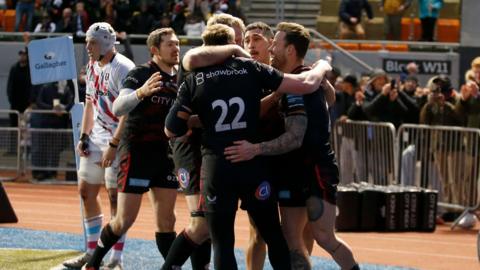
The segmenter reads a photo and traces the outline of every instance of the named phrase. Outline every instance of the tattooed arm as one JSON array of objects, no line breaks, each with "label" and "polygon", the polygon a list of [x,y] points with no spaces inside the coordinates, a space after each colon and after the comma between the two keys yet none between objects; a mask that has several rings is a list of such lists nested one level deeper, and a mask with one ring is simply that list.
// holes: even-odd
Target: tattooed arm
[{"label": "tattooed arm", "polygon": [[237,162],[249,160],[258,155],[277,155],[289,152],[300,147],[302,144],[307,126],[307,117],[304,115],[293,115],[285,118],[285,132],[278,137],[272,140],[255,144],[249,142],[244,140],[234,142],[234,145],[226,148],[224,152],[226,159],[232,162]]}]

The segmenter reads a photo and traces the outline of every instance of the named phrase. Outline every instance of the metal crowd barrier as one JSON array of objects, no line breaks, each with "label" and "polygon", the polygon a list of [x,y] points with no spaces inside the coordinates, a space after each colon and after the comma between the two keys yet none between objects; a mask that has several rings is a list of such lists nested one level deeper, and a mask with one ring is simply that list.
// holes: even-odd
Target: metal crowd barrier
[{"label": "metal crowd barrier", "polygon": [[477,205],[478,200],[480,168],[480,133],[479,129],[446,126],[434,126],[405,124],[398,129],[399,147],[398,158],[399,166],[399,178],[402,185],[411,185],[439,190],[439,205],[463,211],[467,207],[473,207]]},{"label": "metal crowd barrier", "polygon": [[333,137],[335,150],[340,170],[340,184],[348,184],[354,182],[367,182],[371,184],[382,185],[387,185],[394,184],[396,179],[395,175],[396,171],[395,153],[395,127],[390,123],[378,123],[359,121],[350,121],[342,122],[336,121],[334,128]]},{"label": "metal crowd barrier", "polygon": [[77,180],[74,179],[76,175],[75,158],[72,140],[72,130],[69,126],[69,113],[64,111],[58,112],[47,110],[31,110],[24,113],[26,123],[24,132],[26,141],[23,147],[24,173],[31,173],[31,179],[43,181],[55,180],[55,183],[62,183],[56,179],[62,179],[66,181]]},{"label": "metal crowd barrier", "polygon": [[21,142],[19,124],[21,120],[19,112],[14,110],[0,110],[0,119],[6,120],[1,122],[0,127],[0,180],[12,180],[18,178],[20,173],[20,140]]}]

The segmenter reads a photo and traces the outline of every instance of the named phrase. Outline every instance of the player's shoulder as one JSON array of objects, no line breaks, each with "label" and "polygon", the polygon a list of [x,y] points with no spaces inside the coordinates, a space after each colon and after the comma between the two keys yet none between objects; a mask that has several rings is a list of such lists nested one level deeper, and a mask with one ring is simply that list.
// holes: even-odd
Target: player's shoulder
[{"label": "player's shoulder", "polygon": [[125,56],[118,52],[112,60],[112,63],[111,63],[113,67],[118,69],[121,70],[126,70],[128,71],[134,68],[135,66],[134,62]]}]

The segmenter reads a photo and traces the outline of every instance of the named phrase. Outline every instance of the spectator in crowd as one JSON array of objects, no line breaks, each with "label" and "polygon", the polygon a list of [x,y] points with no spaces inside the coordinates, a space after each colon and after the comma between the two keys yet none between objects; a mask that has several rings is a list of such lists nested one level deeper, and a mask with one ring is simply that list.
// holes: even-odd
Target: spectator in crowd
[{"label": "spectator in crowd", "polygon": [[195,14],[192,14],[187,17],[187,21],[184,27],[184,31],[187,36],[201,36],[205,28],[205,23],[202,19],[202,18]]},{"label": "spectator in crowd", "polygon": [[404,123],[408,123],[417,124],[419,123],[419,115],[420,109],[424,102],[420,96],[417,96],[418,92],[418,81],[417,77],[409,75],[405,80],[404,84],[400,87],[400,91],[398,93],[400,99],[407,108],[406,114],[403,117]]},{"label": "spectator in crowd", "polygon": [[[444,75],[440,75],[432,78],[428,84],[431,92],[427,102],[420,111],[420,123],[428,125],[456,126],[460,125],[460,119],[454,107],[455,101],[452,97],[454,90],[448,77]],[[430,187],[439,190],[439,200],[445,199],[450,201],[458,194],[455,187],[457,179],[452,178],[453,164],[459,164],[458,155],[447,147],[449,143],[454,143],[451,139],[445,136],[440,137],[435,133],[431,133],[428,139],[426,149],[433,150],[433,158],[436,165],[433,169],[436,172],[428,179]],[[454,149],[458,149],[459,145],[453,145]]]},{"label": "spectator in crowd", "polygon": [[48,12],[44,11],[42,15],[42,20],[36,26],[34,30],[35,33],[40,33],[38,32],[47,33],[51,33],[55,32],[56,28],[56,26],[52,19],[50,14]]},{"label": "spectator in crowd", "polygon": [[[18,53],[19,57],[18,61],[10,68],[7,85],[7,95],[11,110],[15,110],[22,114],[30,105],[31,99],[32,85],[30,79],[30,74],[27,50],[22,48]],[[12,155],[16,154],[17,145],[15,137],[12,134],[9,138],[9,143],[6,155]],[[10,114],[9,117],[11,127],[18,127],[18,114]]]},{"label": "spectator in crowd", "polygon": [[184,26],[186,22],[186,17],[185,13],[188,6],[188,0],[182,0],[175,5],[173,12],[173,17],[171,25],[177,35],[184,35]]},{"label": "spectator in crowd", "polygon": [[434,31],[437,19],[438,18],[440,9],[443,7],[443,0],[418,0],[419,14],[420,19],[421,23],[422,32],[421,41],[427,41],[434,42]]},{"label": "spectator in crowd", "polygon": [[212,2],[211,11],[212,15],[217,14],[219,14],[227,12],[228,8],[228,5],[217,0],[215,0]]},{"label": "spectator in crowd", "polygon": [[431,93],[426,104],[422,108],[420,114],[420,123],[430,125],[450,125],[454,126],[460,124],[459,119],[454,109],[455,98],[452,99],[454,90],[448,77],[444,75],[440,75],[432,78],[427,86],[430,88]]},{"label": "spectator in crowd", "polygon": [[[114,2],[115,18],[114,25],[115,23],[115,29],[120,32],[122,31],[126,31],[131,28],[130,21],[131,23],[130,19],[132,16],[132,11],[138,8],[135,7],[137,1],[125,0],[115,0]],[[154,2],[158,2],[156,1],[151,1]]]},{"label": "spectator in crowd", "polygon": [[465,75],[465,81],[474,81],[479,87],[480,85],[480,57],[476,57],[471,63],[471,69],[467,71],[467,72]]},{"label": "spectator in crowd", "polygon": [[171,27],[172,22],[171,17],[173,16],[169,15],[171,14],[166,13],[162,14],[159,20],[160,21],[156,21],[153,26],[153,29],[164,28]]},{"label": "spectator in crowd", "polygon": [[[74,96],[73,81],[61,81],[57,82],[43,84],[35,88],[35,108],[41,110],[52,110],[56,113],[32,113],[30,123],[32,128],[51,128],[55,129],[68,127],[68,114],[66,114],[66,110],[70,109],[73,104]],[[36,132],[32,134],[31,155],[31,159],[33,167],[41,168],[52,167],[58,167],[60,154],[63,149],[67,146],[64,134],[51,132]],[[32,174],[35,179],[42,180],[56,177],[57,172],[52,170],[33,170]]]},{"label": "spectator in crowd", "polygon": [[51,17],[54,22],[58,22],[61,19],[62,15],[62,11],[66,8],[70,7],[71,5],[70,1],[68,0],[44,0],[42,5],[43,11],[44,11],[48,12],[51,16]]},{"label": "spectator in crowd", "polygon": [[384,27],[385,38],[391,40],[401,40],[401,19],[406,9],[408,9],[411,4],[412,0],[382,0],[380,8],[384,12],[385,16]]},{"label": "spectator in crowd", "polygon": [[72,14],[73,14],[72,9],[67,7],[68,8],[63,9],[62,14],[62,18],[57,22],[55,31],[59,33],[74,33],[75,26],[73,21]]},{"label": "spectator in crowd", "polygon": [[469,81],[461,87],[460,96],[459,100],[456,104],[455,109],[459,117],[462,126],[470,127],[475,128],[480,128],[480,103],[479,88],[478,84],[473,81]]},{"label": "spectator in crowd", "polygon": [[360,39],[365,39],[365,31],[361,23],[362,12],[365,8],[368,17],[371,21],[373,18],[373,14],[371,6],[367,0],[342,0],[340,3],[339,13],[340,21],[339,27],[340,35],[340,39],[344,39],[349,37],[353,35]]},{"label": "spectator in crowd", "polygon": [[336,91],[336,101],[332,109],[333,111],[333,121],[339,120],[343,121],[347,120],[348,116],[348,111],[351,106],[355,103],[355,94],[359,89],[359,85],[357,77],[354,75],[349,74],[344,77],[342,82],[340,84],[341,89]]},{"label": "spectator in crowd", "polygon": [[149,11],[149,5],[147,1],[143,0],[140,4],[140,10],[136,12],[134,12],[131,23],[131,27],[132,31],[135,31],[135,33],[142,34],[146,34],[150,33],[154,25],[155,21],[154,17]]},{"label": "spectator in crowd", "polygon": [[89,20],[89,16],[85,10],[85,3],[80,1],[75,4],[75,10],[76,10],[74,18],[75,20],[75,32],[78,37],[84,37],[87,30],[90,24]]},{"label": "spectator in crowd", "polygon": [[398,97],[398,93],[399,87],[394,79],[388,84],[388,75],[381,69],[376,69],[372,74],[370,82],[367,86],[365,93],[366,99],[363,108],[367,116],[369,121],[384,122],[392,122],[397,128],[402,122],[403,117],[408,109]]},{"label": "spectator in crowd", "polygon": [[82,66],[78,75],[78,87],[79,101],[84,103],[85,102],[86,88],[86,66]]},{"label": "spectator in crowd", "polygon": [[418,66],[415,62],[411,62],[406,65],[405,69],[401,72],[400,77],[401,82],[403,83],[408,76],[418,76],[419,70]]},{"label": "spectator in crowd", "polygon": [[115,23],[116,21],[116,12],[115,7],[114,0],[101,0],[100,3],[100,15],[103,20],[113,26],[119,31],[119,30],[118,26],[117,28]]},{"label": "spectator in crowd", "polygon": [[17,0],[15,11],[15,29],[14,27],[15,32],[19,32],[19,27],[23,17],[25,14],[26,20],[26,25],[24,25],[24,31],[29,31],[32,27],[32,21],[34,13],[35,4],[35,0]]},{"label": "spectator in crowd", "polygon": [[208,18],[210,11],[209,2],[206,0],[190,0],[187,8],[187,12],[191,15],[193,15],[199,17],[205,22]]}]

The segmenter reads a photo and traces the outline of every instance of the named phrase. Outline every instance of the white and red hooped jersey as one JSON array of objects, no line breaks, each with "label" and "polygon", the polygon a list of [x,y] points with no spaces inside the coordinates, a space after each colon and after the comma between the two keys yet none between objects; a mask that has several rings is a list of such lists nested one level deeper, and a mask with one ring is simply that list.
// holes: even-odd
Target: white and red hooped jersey
[{"label": "white and red hooped jersey", "polygon": [[112,109],[114,100],[118,97],[124,79],[130,70],[134,68],[135,64],[131,60],[117,52],[110,62],[103,66],[99,66],[98,61],[91,61],[87,64],[86,75],[86,100],[92,102],[94,109],[94,124],[90,138],[93,143],[102,148],[107,146],[115,131],[118,125],[118,118],[113,114]]}]

